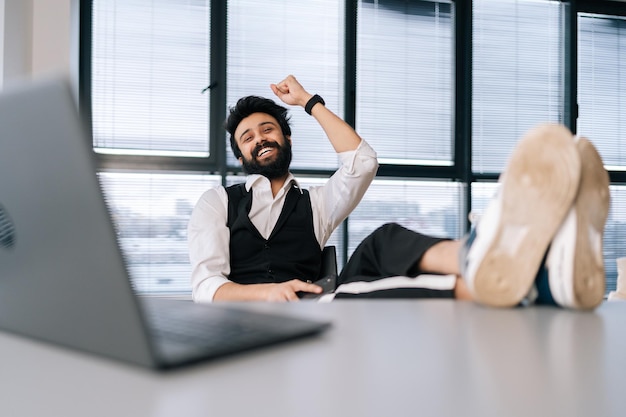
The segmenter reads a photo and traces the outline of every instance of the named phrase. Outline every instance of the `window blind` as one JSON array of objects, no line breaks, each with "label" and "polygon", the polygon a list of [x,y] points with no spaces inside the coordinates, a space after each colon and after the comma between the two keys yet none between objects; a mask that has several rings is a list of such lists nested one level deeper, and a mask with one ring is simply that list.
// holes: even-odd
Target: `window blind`
[{"label": "window blind", "polygon": [[566,5],[558,1],[536,0],[473,0],[472,117],[472,170],[478,173],[497,173],[502,171],[510,154],[521,135],[540,122],[563,122],[563,64],[562,19]]},{"label": "window blind", "polygon": [[[343,2],[334,0],[322,0],[300,1],[278,0],[270,2],[262,2],[251,0],[232,0],[228,2],[227,31],[227,106],[233,106],[239,98],[249,95],[257,95],[272,99],[291,110],[293,157],[291,168],[320,168],[332,169],[338,166],[336,154],[318,123],[301,108],[286,106],[271,91],[269,84],[279,82],[292,73],[310,94],[319,93],[324,99],[328,108],[341,117],[343,113],[342,59],[343,55]],[[228,146],[228,160],[230,165],[239,166]]]},{"label": "window blind", "polygon": [[[626,170],[626,123],[623,116],[626,112],[626,59],[623,53],[626,48],[626,19],[622,17],[583,13],[578,13],[578,94],[579,116],[577,126],[578,133],[590,139],[599,151],[607,168],[613,170]],[[626,250],[623,239],[626,229],[626,187],[615,185],[611,187],[611,206],[604,236],[604,254],[607,282],[607,291],[615,290],[617,275],[616,259],[626,256]]]},{"label": "window blind", "polygon": [[626,113],[626,55],[626,19],[622,17],[580,13],[578,19],[578,94],[579,116],[577,126],[578,133],[591,139],[597,147],[603,158],[605,165],[611,166],[611,169],[626,170],[626,121],[623,117]]},{"label": "window blind", "polygon": [[208,96],[201,93],[209,82],[209,66],[210,0],[93,0],[91,85],[94,143],[95,149],[100,152],[125,154],[207,156],[209,151],[208,130]]},{"label": "window blind", "polygon": [[357,131],[374,146],[382,163],[438,165],[451,165],[453,157],[453,69],[454,65],[453,40],[454,6],[448,1],[439,1],[360,0],[358,4],[357,25],[357,83],[356,120]]}]

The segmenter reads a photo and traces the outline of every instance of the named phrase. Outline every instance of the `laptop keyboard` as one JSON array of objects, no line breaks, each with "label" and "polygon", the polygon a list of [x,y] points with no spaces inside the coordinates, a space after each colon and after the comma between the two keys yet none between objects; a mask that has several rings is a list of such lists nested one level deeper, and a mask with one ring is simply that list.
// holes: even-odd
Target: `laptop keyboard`
[{"label": "laptop keyboard", "polygon": [[188,344],[194,344],[206,347],[217,345],[224,347],[228,345],[236,346],[246,340],[252,343],[267,336],[267,327],[265,323],[259,328],[253,321],[246,317],[239,317],[235,319],[231,317],[216,317],[212,314],[201,317],[183,316],[175,314],[171,311],[151,310],[149,314],[149,321],[154,336],[158,338]]},{"label": "laptop keyboard", "polygon": [[212,305],[198,305],[192,302],[150,299],[143,303],[147,319],[152,335],[157,343],[157,349],[162,355],[176,360],[180,357],[196,356],[200,358],[223,355],[273,343],[317,331],[326,326],[326,324],[292,317],[275,315]]}]

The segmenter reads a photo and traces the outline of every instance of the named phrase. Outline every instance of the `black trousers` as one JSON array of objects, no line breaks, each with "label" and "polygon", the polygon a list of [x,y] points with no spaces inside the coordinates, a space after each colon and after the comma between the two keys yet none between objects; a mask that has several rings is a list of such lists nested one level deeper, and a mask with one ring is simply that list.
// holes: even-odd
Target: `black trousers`
[{"label": "black trousers", "polygon": [[[437,243],[449,239],[427,236],[406,228],[396,223],[389,223],[378,228],[363,240],[355,250],[337,279],[337,285],[355,282],[370,282],[390,277],[397,276],[415,277],[424,271],[419,270],[418,265],[425,252]],[[425,288],[396,288],[357,294],[347,294],[337,293],[336,298],[430,298],[434,297],[453,298],[453,290],[436,290]]]}]

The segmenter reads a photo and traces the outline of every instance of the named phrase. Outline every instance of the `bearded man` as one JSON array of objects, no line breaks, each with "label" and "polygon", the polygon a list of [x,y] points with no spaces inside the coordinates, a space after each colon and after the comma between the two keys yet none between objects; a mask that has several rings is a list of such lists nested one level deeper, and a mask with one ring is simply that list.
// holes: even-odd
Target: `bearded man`
[{"label": "bearded man", "polygon": [[278,301],[298,300],[298,293],[319,293],[322,288],[311,283],[317,279],[320,272],[322,250],[333,232],[358,204],[375,176],[378,166],[376,153],[348,124],[328,109],[320,96],[309,94],[291,74],[280,83],[269,85],[275,95],[287,105],[300,106],[320,124],[338,155],[341,165],[335,174],[322,186],[302,189],[289,169],[292,156],[291,144],[292,136],[287,109],[270,99],[254,96],[242,97],[230,111],[224,127],[229,133],[232,150],[247,175],[245,183],[227,187],[221,186],[207,190],[196,204],[188,228],[188,233],[192,274],[193,301],[209,302],[216,300],[255,300]]}]

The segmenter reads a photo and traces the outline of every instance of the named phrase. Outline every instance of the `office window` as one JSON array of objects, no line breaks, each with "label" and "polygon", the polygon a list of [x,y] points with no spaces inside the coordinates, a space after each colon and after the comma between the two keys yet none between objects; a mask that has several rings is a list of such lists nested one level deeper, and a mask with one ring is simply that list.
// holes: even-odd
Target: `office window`
[{"label": "office window", "polygon": [[463,233],[461,214],[463,207],[465,188],[460,183],[444,181],[430,181],[406,179],[375,179],[359,205],[350,216],[348,222],[349,244],[348,253],[351,254],[359,243],[368,235],[378,227],[386,223],[393,222],[399,223],[405,227],[427,235],[451,238],[460,238]]},{"label": "office window", "polygon": [[[343,113],[343,73],[342,69],[344,5],[342,1],[330,0],[292,1],[288,0],[261,2],[253,0],[232,0],[228,2],[227,33],[227,106],[233,106],[239,98],[249,95],[257,95],[276,100],[279,104],[284,105],[271,91],[269,84],[279,82],[292,73],[311,94],[319,93],[330,109],[341,117]],[[336,154],[317,122],[300,108],[287,106],[291,110],[293,154],[292,168],[319,168],[334,169],[339,165]],[[229,165],[239,166],[231,152],[228,152]]]},{"label": "office window", "polygon": [[94,0],[92,7],[92,51],[91,98],[94,140],[94,149],[102,153],[157,155],[209,156],[209,143],[207,138],[208,122],[208,97],[201,92],[209,83],[209,0]]},{"label": "office window", "polygon": [[[357,14],[356,130],[376,149],[381,164],[398,165],[453,166],[454,79],[454,4],[449,1],[427,1],[359,0]],[[358,244],[371,232],[385,223],[396,222],[408,228],[422,233],[448,237],[458,237],[461,233],[461,188],[458,183],[386,178],[380,178],[375,180],[362,201],[350,217],[348,223],[349,244],[348,253],[352,253]]]},{"label": "office window", "polygon": [[[204,0],[94,0],[91,4],[92,25],[91,36],[91,96],[93,143],[95,152],[116,155],[147,155],[209,157],[208,122],[208,96],[201,93],[209,82],[210,0]],[[140,293],[188,293],[190,269],[186,240],[186,226],[191,209],[205,188],[221,183],[218,177],[192,174],[181,175],[164,172],[102,172],[99,177],[117,227],[120,244],[125,255],[134,288]]]},{"label": "office window", "polygon": [[[585,13],[578,13],[578,98],[579,112],[577,126],[577,133],[590,139],[598,149],[607,168],[616,171],[626,171],[626,123],[623,116],[626,112],[626,59],[623,53],[626,47],[626,21],[624,17]],[[615,290],[617,276],[616,259],[626,256],[626,249],[623,238],[626,227],[626,216],[622,215],[626,208],[626,190],[624,186],[612,185],[611,190],[611,208],[605,230],[604,253],[607,276],[607,291]]]},{"label": "office window", "polygon": [[537,0],[474,0],[473,9],[472,136],[472,171],[479,173],[498,173],[502,170],[519,137],[535,125],[545,122],[563,122],[563,30],[562,23],[565,5],[559,1]]},{"label": "office window", "polygon": [[577,126],[578,133],[591,139],[599,150],[606,165],[615,170],[626,170],[626,121],[624,117],[626,113],[626,58],[626,19],[622,17],[580,13],[578,17],[578,94],[579,116]]},{"label": "office window", "polygon": [[452,165],[453,155],[453,74],[454,64],[453,37],[454,5],[447,1],[360,0],[358,4],[357,37],[357,64],[356,129],[377,151],[381,163],[418,165]]},{"label": "office window", "polygon": [[473,223],[479,220],[491,200],[499,187],[499,183],[491,182],[477,182],[472,184],[472,192],[471,201],[472,209],[469,215],[470,219]]},{"label": "office window", "polygon": [[[392,220],[422,233],[459,238],[464,233],[466,190],[454,161],[470,161],[472,213],[478,218],[498,185],[489,181],[501,172],[520,135],[538,123],[564,121],[568,42],[568,2],[553,0],[472,0],[472,89],[457,89],[455,77],[457,49],[469,46],[454,34],[458,24],[465,22],[465,3],[449,0],[362,0],[352,3],[336,0],[287,1],[232,0],[212,13],[225,13],[226,25],[210,26],[213,0],[95,0],[86,3],[92,18],[91,61],[89,79],[95,148],[103,171],[100,175],[138,291],[145,293],[188,292],[189,267],[182,221],[206,188],[241,180],[225,134],[212,144],[209,135],[241,96],[256,94],[277,100],[268,86],[293,73],[311,93],[320,93],[333,111],[343,118],[346,99],[355,94],[355,129],[375,148],[382,164],[377,178],[359,206],[327,243],[338,247],[340,268],[344,252],[349,256],[361,240],[377,227]],[[626,157],[620,143],[624,134],[622,97],[625,93],[624,18],[580,11],[578,15],[578,101],[580,108],[578,132],[593,139],[610,170],[623,171]],[[293,169],[304,186],[322,184],[337,168],[338,159],[320,126],[300,108],[291,108],[294,152]],[[614,258],[626,255],[620,233],[623,184],[614,183],[604,248],[610,289],[614,282]],[[201,92],[212,80],[227,88],[220,112],[209,108],[209,94]],[[471,131],[465,132],[454,113],[456,100],[471,101]],[[210,78],[212,56],[224,56],[227,72],[218,71]],[[464,147],[454,143],[454,137],[472,141],[472,155],[454,155]],[[224,51],[210,50],[210,38],[226,39]],[[345,16],[352,6],[357,8],[355,16]],[[354,77],[343,69],[356,67]],[[356,35],[355,46],[345,41]],[[346,33],[346,28],[356,28],[356,33]]]},{"label": "office window", "polygon": [[199,198],[206,189],[219,185],[221,181],[220,176],[170,173],[138,173],[104,172],[99,174],[100,182],[106,191],[105,196],[117,229],[118,240],[124,253],[134,289],[141,293],[189,293],[191,290],[189,278],[191,274],[187,244],[187,224],[192,210]]}]

